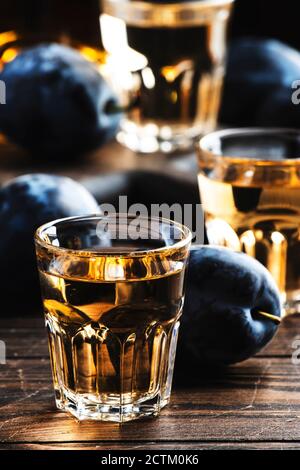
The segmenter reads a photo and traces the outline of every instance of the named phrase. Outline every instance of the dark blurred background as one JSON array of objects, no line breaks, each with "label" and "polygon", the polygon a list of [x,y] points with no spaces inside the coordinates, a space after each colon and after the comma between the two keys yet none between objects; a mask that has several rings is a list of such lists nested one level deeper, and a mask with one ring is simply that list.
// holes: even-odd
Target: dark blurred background
[{"label": "dark blurred background", "polygon": [[42,35],[46,37],[50,35],[56,36],[61,35],[69,36],[83,43],[93,45],[99,45],[100,26],[99,25],[99,13],[100,9],[98,0],[12,0],[1,0],[0,28],[0,32],[11,30],[17,30],[20,32]]},{"label": "dark blurred background", "polygon": [[300,50],[300,31],[299,24],[300,4],[298,1],[288,0],[283,1],[285,2],[268,0],[236,0],[231,31],[232,37],[249,36],[253,36],[263,38],[276,38]]},{"label": "dark blurred background", "polygon": [[[95,45],[99,44],[99,0],[1,0],[0,32],[15,29],[47,34],[49,32],[56,34],[64,34],[87,44]],[[298,1],[292,0],[287,0],[283,2],[267,0],[236,0],[235,9],[231,29],[231,37],[243,36],[270,37],[279,39],[300,50],[300,34],[299,21],[300,5]]]}]

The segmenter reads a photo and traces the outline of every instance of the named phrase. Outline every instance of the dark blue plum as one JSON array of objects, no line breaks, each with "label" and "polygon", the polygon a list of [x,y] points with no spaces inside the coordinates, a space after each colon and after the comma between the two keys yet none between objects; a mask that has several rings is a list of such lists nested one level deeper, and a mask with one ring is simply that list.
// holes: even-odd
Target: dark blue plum
[{"label": "dark blue plum", "polygon": [[268,343],[274,335],[278,326],[276,322],[258,314],[258,310],[280,317],[281,307],[279,291],[271,275],[265,267],[256,260],[243,253],[234,252],[226,248],[205,246],[191,251],[190,261],[187,276],[187,287],[178,348],[178,361],[179,367],[186,367],[192,364],[205,366],[213,364],[218,366],[222,366],[242,361],[250,357],[256,353]]},{"label": "dark blue plum", "polygon": [[[253,126],[262,124],[268,126],[274,125],[274,114],[277,125],[284,125],[290,120],[281,113],[277,103],[278,97],[274,101],[274,109],[272,106],[274,94],[284,100],[291,101],[292,83],[300,78],[300,53],[288,46],[276,40],[267,40],[248,38],[234,40],[229,48],[227,68],[223,91],[223,96],[219,119],[223,124],[234,126]],[[269,112],[264,114],[264,120],[259,116],[267,101]],[[294,110],[290,107],[287,111],[293,114]],[[293,116],[290,123],[294,123]]]},{"label": "dark blue plum", "polygon": [[6,65],[0,77],[6,83],[6,104],[0,107],[0,129],[13,141],[29,150],[39,159],[70,159],[104,143],[115,135],[121,115],[116,110],[118,106],[116,98],[108,85],[97,69],[78,52],[68,47],[57,44],[44,44],[23,51],[11,62]]},{"label": "dark blue plum", "polygon": [[80,184],[66,177],[43,174],[31,174],[18,177],[4,185],[0,191],[0,224],[1,228],[0,245],[0,280],[2,305],[6,303],[8,314],[13,304],[18,308],[18,314],[29,313],[28,309],[31,305],[35,305],[39,302],[40,294],[33,239],[35,230],[41,225],[52,220],[65,217],[90,214],[99,212],[98,203],[90,193]]}]

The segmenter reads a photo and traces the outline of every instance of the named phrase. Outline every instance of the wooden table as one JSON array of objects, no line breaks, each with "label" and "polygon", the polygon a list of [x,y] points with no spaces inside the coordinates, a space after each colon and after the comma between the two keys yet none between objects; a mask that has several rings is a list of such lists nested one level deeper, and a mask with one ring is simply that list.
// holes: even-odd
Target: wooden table
[{"label": "wooden table", "polygon": [[[121,425],[88,421],[79,423],[71,417],[55,409],[46,337],[42,319],[0,319],[0,339],[6,342],[7,352],[7,364],[0,367],[0,449],[96,449],[100,450],[125,449],[250,449],[287,449],[300,448],[300,365],[293,364],[291,356],[300,330],[300,316],[293,316],[285,319],[276,337],[268,347],[254,358],[229,368],[224,375],[213,375],[209,378],[202,377],[198,384],[191,386],[187,381],[184,387],[174,387],[172,402],[162,413],[160,417]],[[201,370],[196,372],[201,376]]]},{"label": "wooden table", "polygon": [[[199,375],[199,382],[192,386],[187,379],[185,385],[174,387],[171,404],[162,412],[159,418],[129,423],[121,426],[109,423],[85,422],[79,423],[67,415],[55,409],[46,335],[42,318],[3,318],[3,311],[0,321],[0,340],[5,341],[7,350],[7,365],[0,365],[0,449],[96,449],[100,450],[127,449],[241,449],[300,448],[300,365],[292,364],[293,343],[300,332],[300,316],[285,319],[276,338],[266,349],[254,358],[232,367],[223,375],[212,374],[209,378],[201,376],[201,370],[194,372]],[[16,151],[0,143],[1,158],[0,183],[18,174],[40,171],[66,174],[82,181],[91,189],[94,180],[104,173],[141,169],[175,174],[196,184],[197,165],[195,155],[169,157],[160,155],[140,156],[114,143],[102,148],[90,155],[85,160],[63,167],[50,167],[27,162],[21,155],[16,159]]]}]

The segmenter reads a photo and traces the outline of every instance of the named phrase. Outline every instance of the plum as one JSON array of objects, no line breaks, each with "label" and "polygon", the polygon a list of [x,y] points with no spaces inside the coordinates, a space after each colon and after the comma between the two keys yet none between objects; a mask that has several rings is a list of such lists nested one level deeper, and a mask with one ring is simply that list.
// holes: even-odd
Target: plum
[{"label": "plum", "polygon": [[[238,126],[273,125],[274,121],[273,115],[280,111],[277,115],[276,125],[284,125],[287,120],[279,109],[276,102],[272,111],[274,93],[290,103],[292,93],[291,84],[300,77],[300,53],[280,41],[268,39],[243,38],[233,41],[229,49],[227,68],[224,84],[222,101],[219,120],[226,125]],[[269,114],[264,113],[264,121],[260,115],[261,111],[265,106],[268,101]],[[294,113],[291,105],[290,109]]]},{"label": "plum", "polygon": [[6,86],[6,104],[0,107],[0,128],[8,138],[32,152],[39,160],[43,158],[65,160],[75,157],[86,151],[104,143],[115,135],[120,119],[117,100],[107,83],[92,63],[88,61],[79,53],[71,48],[57,44],[50,43],[23,50],[12,62],[7,64],[0,75],[0,79],[4,81]]},{"label": "plum", "polygon": [[52,220],[63,217],[84,215],[99,212],[98,203],[94,198],[81,184],[66,177],[43,174],[30,174],[17,177],[4,185],[0,191],[0,222],[1,226],[0,249],[0,267],[1,302],[6,304],[7,309],[12,309],[12,301],[16,309],[22,307],[22,313],[32,305],[37,305],[40,299],[40,292],[37,272],[33,238],[35,230],[41,225]]},{"label": "plum", "polygon": [[[191,249],[190,261],[187,276],[187,287],[178,348],[178,363],[180,368],[195,365],[210,365],[223,366],[245,360],[256,353],[268,343],[274,335],[280,322],[281,304],[279,291],[271,275],[265,267],[256,260],[243,253],[234,252],[228,248],[208,246]],[[270,314],[272,318],[258,313],[263,312]]]}]

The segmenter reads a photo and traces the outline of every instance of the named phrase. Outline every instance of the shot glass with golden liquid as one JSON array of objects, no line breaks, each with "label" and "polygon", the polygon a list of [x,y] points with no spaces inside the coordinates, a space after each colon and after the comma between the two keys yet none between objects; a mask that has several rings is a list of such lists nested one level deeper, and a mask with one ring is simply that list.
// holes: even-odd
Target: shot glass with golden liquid
[{"label": "shot glass with golden liquid", "polygon": [[244,129],[218,130],[202,138],[198,147],[199,165],[199,173],[198,177],[201,199],[205,213],[207,236],[210,244],[227,246],[237,251],[242,251],[256,258],[269,269],[277,282],[282,295],[285,314],[300,312],[300,132],[288,129]]},{"label": "shot glass with golden liquid", "polygon": [[103,14],[100,19],[102,42],[108,56],[104,72],[115,90],[125,111],[117,138],[123,144],[135,151],[149,153],[160,151],[166,153],[193,148],[194,140],[203,134],[214,130],[217,118],[224,72],[227,28],[232,6],[234,0],[198,0],[187,2],[116,0],[101,0]]},{"label": "shot glass with golden liquid", "polygon": [[48,223],[37,230],[35,241],[46,324],[48,331],[50,352],[57,408],[71,413],[78,419],[93,419],[107,421],[123,422],[146,416],[157,415],[170,399],[178,330],[183,307],[185,271],[191,238],[190,232],[186,227],[165,219],[128,216],[98,216],[68,218]]}]

